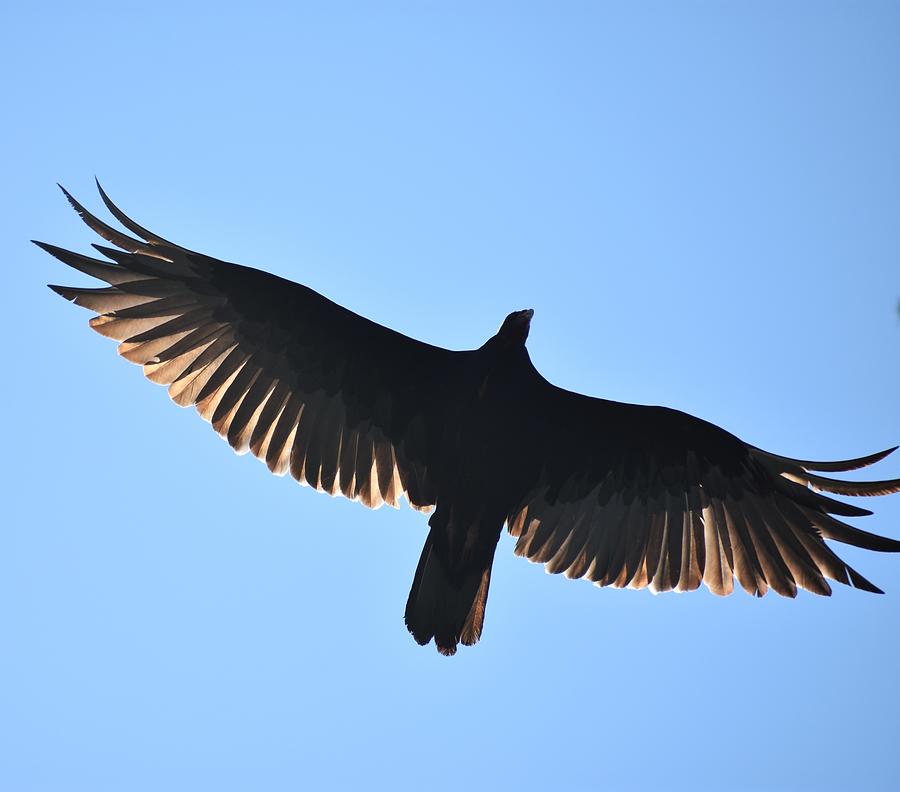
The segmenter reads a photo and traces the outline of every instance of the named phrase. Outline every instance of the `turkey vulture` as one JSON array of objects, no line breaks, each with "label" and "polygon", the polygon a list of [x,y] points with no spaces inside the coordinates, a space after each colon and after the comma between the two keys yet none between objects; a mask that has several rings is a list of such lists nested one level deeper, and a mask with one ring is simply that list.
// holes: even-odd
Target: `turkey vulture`
[{"label": "turkey vulture", "polygon": [[109,285],[102,288],[49,287],[63,297],[96,312],[89,325],[100,334],[119,340],[118,353],[137,364],[181,406],[195,408],[238,453],[251,452],[279,476],[289,472],[298,482],[375,507],[405,498],[413,508],[431,513],[428,533],[405,609],[405,623],[419,645],[434,641],[442,655],[478,641],[482,631],[494,552],[504,525],[518,540],[514,551],[554,572],[608,586],[687,591],[705,584],[715,595],[731,594],[734,576],[746,591],[760,597],[770,589],[793,598],[799,587],[829,596],[828,579],[876,593],[880,590],[840,559],[825,538],[877,551],[900,552],[900,541],[871,534],[838,519],[872,512],[820,494],[877,495],[900,491],[900,479],[860,482],[821,476],[874,464],[895,449],[852,460],[825,462],[803,461],[766,452],[705,421],[673,409],[620,403],[573,393],[548,383],[533,366],[526,348],[532,310],[509,313],[497,333],[476,350],[452,351],[417,341],[353,313],[304,286],[258,270],[217,260],[171,243],[135,223],[112,203],[98,183],[103,203],[133,237],[94,217],[63,188],[67,199],[88,226],[116,248],[93,244],[108,262],[39,242],[35,243],[66,264]]}]

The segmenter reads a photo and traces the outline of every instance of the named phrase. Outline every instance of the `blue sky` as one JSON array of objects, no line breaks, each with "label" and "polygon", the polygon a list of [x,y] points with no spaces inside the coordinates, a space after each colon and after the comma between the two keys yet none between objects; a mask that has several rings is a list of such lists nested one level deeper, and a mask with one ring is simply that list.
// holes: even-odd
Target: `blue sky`
[{"label": "blue sky", "polygon": [[[899,443],[900,253],[900,10],[896,3],[317,3],[232,7],[160,2],[143,6],[54,3],[8,7],[0,31],[4,106],[6,287],[0,296],[4,334],[4,513],[0,548],[0,787],[12,790],[230,790],[368,787],[406,789],[705,789],[897,788],[896,718],[900,702],[900,558],[846,549],[842,555],[888,592],[884,598],[841,587],[832,599],[689,595],[603,590],[557,578],[513,556],[509,536],[498,549],[483,642],[449,660],[413,644],[402,623],[403,607],[425,534],[425,519],[408,509],[370,511],[275,478],[249,457],[238,458],[194,414],[177,408],[85,325],[89,314],[56,298],[43,284],[86,282],[26,242],[33,237],[84,251],[93,239],[53,186],[59,180],[94,210],[93,174],[138,221],[187,246],[299,280],[354,310],[410,335],[451,348],[478,347],[512,309],[536,309],[528,348],[544,376],[566,388],[626,401],[667,404],[701,416],[768,450],[808,458],[846,458]],[[900,537],[900,497],[873,500],[868,530]],[[880,477],[900,476],[900,460],[887,461]]]}]

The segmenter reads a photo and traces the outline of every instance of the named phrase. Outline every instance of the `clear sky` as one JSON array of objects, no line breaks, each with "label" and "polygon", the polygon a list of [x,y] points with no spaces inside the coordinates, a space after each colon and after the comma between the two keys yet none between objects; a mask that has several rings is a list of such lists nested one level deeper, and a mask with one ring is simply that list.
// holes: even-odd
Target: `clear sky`
[{"label": "clear sky", "polygon": [[[900,443],[900,6],[896,3],[258,3],[251,10],[162,0],[153,4],[17,3],[1,12],[3,207],[3,517],[0,532],[0,789],[11,790],[553,789],[896,789],[900,783],[897,719],[900,708],[900,558],[844,549],[843,556],[888,593],[881,597],[841,587],[832,599],[665,594],[600,589],[552,576],[514,556],[510,537],[500,540],[483,642],[449,660],[413,644],[401,617],[427,523],[410,509],[371,511],[270,476],[252,457],[237,457],[195,414],[179,409],[85,325],[90,314],[54,296],[43,284],[87,282],[27,243],[33,237],[85,251],[93,239],[53,185],[58,180],[96,210],[93,174],[138,221],[187,246],[298,280],[358,312],[428,342],[458,349],[481,345],[511,309],[535,308],[529,347],[536,366],[554,383],[594,395],[686,409],[774,452],[809,458],[846,458]],[[899,497],[872,500],[864,528],[900,538]],[[900,459],[890,459],[874,475],[900,477]]]}]

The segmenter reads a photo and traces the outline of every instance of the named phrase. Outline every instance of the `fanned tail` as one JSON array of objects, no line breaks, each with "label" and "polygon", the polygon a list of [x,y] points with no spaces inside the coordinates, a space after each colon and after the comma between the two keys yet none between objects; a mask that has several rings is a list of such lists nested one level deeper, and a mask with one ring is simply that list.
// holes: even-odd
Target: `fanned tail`
[{"label": "fanned tail", "polygon": [[455,654],[459,643],[470,645],[476,644],[482,633],[487,598],[489,590],[494,551],[493,546],[487,558],[480,563],[472,563],[452,575],[437,548],[434,535],[437,529],[432,527],[426,540],[417,568],[405,611],[405,621],[409,631],[419,645],[426,645],[433,638],[439,652],[447,657]]}]

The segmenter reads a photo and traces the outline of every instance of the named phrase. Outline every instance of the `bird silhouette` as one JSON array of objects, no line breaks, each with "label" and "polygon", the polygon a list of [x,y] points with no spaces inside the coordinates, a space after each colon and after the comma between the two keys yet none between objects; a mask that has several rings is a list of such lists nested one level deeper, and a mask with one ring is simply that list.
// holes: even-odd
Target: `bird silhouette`
[{"label": "bird silhouette", "polygon": [[631,405],[573,393],[550,384],[532,365],[526,346],[533,310],[510,312],[494,336],[475,350],[452,351],[417,341],[353,313],[304,286],[249,267],[227,263],[171,243],[135,223],[113,204],[98,183],[103,203],[131,236],[96,218],[63,189],[67,199],[89,227],[113,246],[93,245],[106,261],[40,242],[35,243],[66,264],[109,285],[102,288],[49,287],[65,298],[96,313],[89,326],[120,343],[117,350],[184,407],[192,406],[240,454],[250,451],[274,473],[375,508],[405,499],[415,509],[431,513],[428,532],[406,605],[405,622],[415,641],[449,655],[480,640],[495,550],[504,525],[517,540],[515,552],[553,572],[607,586],[687,591],[704,584],[717,595],[732,593],[735,577],[747,592],[761,597],[770,589],[793,598],[799,588],[829,596],[828,579],[880,594],[880,590],[839,558],[824,539],[879,551],[900,552],[900,542],[861,530],[837,518],[868,515],[870,511],[823,495],[867,496],[898,492],[900,479],[855,483],[819,474],[854,470],[879,461],[895,449],[848,461],[806,462],[760,450],[711,423],[666,407]]}]

